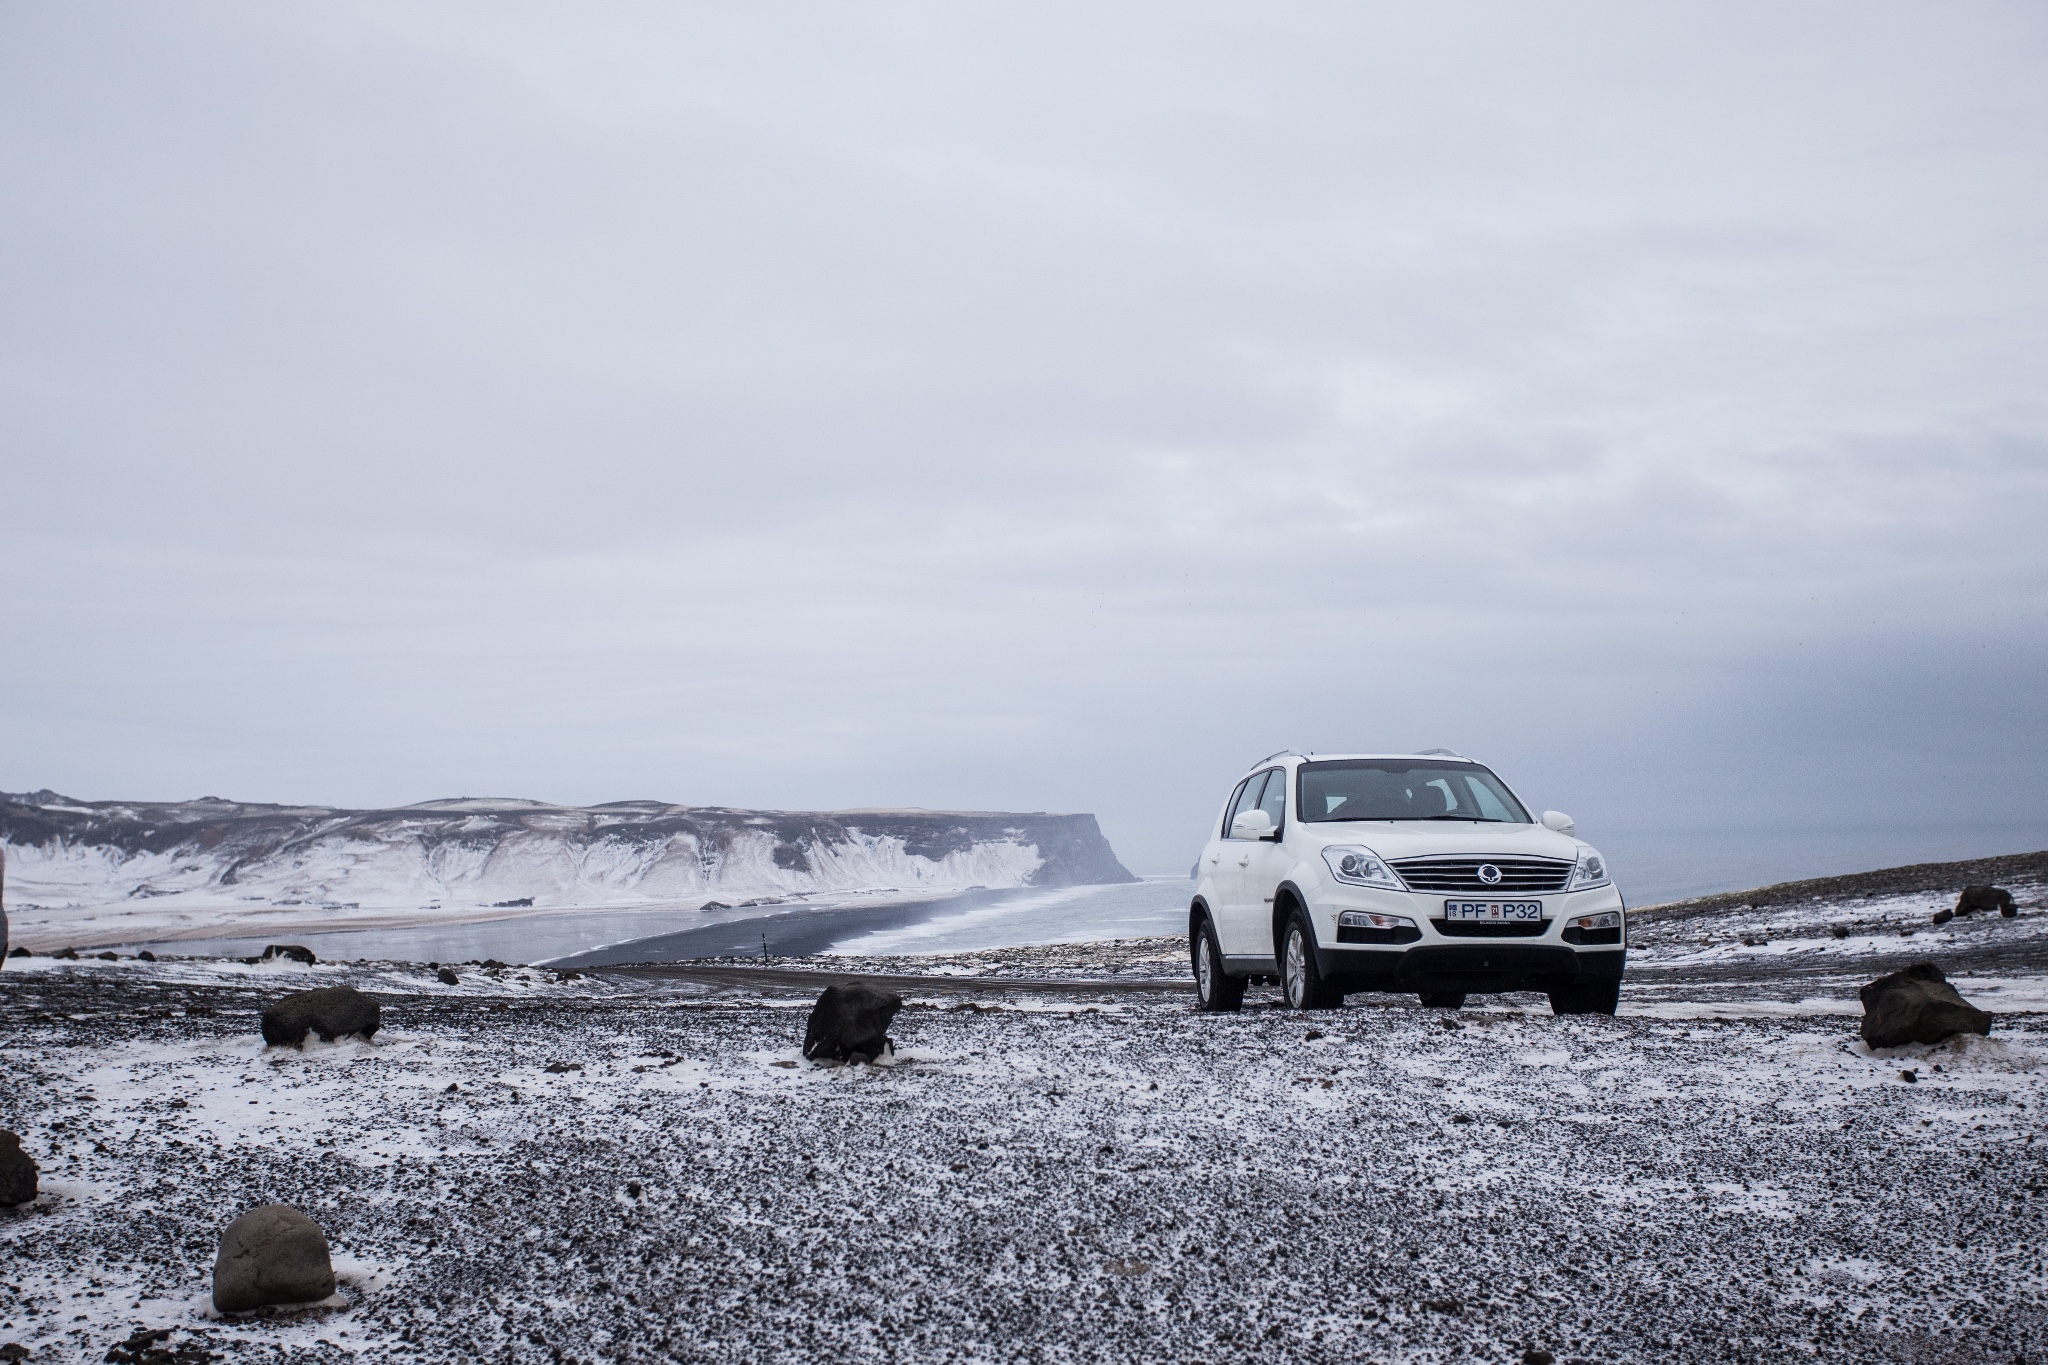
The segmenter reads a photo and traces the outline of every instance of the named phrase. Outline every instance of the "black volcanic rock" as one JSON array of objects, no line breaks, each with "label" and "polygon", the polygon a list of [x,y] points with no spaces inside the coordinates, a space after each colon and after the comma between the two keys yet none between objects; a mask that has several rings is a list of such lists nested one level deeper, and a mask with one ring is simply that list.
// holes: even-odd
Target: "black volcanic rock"
[{"label": "black volcanic rock", "polygon": [[2016,908],[2010,892],[2004,888],[1987,885],[1972,885],[1964,888],[1954,907],[1954,915],[1964,916],[1979,910],[1996,910],[2004,917],[2016,917]]},{"label": "black volcanic rock", "polygon": [[36,1197],[39,1171],[36,1163],[23,1148],[19,1136],[12,1131],[0,1129],[0,1206],[14,1206],[29,1202]]},{"label": "black volcanic rock", "polygon": [[309,1032],[317,1034],[322,1041],[331,1042],[338,1037],[357,1034],[368,1040],[382,1024],[379,1004],[349,986],[335,986],[291,993],[262,1012],[261,1029],[265,1042],[274,1045],[301,1045]]},{"label": "black volcanic rock", "polygon": [[887,1028],[904,1003],[898,994],[857,981],[826,987],[809,1016],[803,1050],[805,1059],[838,1062],[858,1061],[872,1062],[893,1047],[887,1035]]},{"label": "black volcanic rock", "polygon": [[1963,1000],[1935,964],[1922,962],[1864,985],[1858,993],[1865,1009],[1860,1034],[1872,1047],[1893,1047],[1911,1043],[1934,1044],[1960,1033],[1989,1034],[1993,1016]]},{"label": "black volcanic rock", "polygon": [[273,945],[267,945],[262,955],[262,960],[286,959],[308,965],[315,965],[317,960],[315,955],[311,950],[299,945]]},{"label": "black volcanic rock", "polygon": [[253,1208],[237,1217],[222,1231],[213,1277],[212,1298],[217,1311],[240,1312],[272,1305],[317,1302],[335,1293],[336,1285],[329,1245],[320,1227],[304,1213],[285,1205],[275,1204]]}]

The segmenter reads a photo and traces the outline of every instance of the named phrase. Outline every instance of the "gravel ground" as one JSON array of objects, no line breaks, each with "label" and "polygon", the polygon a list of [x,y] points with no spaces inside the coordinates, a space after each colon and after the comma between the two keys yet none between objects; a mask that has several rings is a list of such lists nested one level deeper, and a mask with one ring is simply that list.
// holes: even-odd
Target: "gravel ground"
[{"label": "gravel ground", "polygon": [[[2048,1014],[2008,1010],[1991,1038],[1872,1056],[1832,1005],[1731,1003],[1726,985],[1630,987],[1626,1017],[1552,1019],[1534,998],[1507,997],[1455,1017],[1369,996],[1337,1014],[1290,1014],[1261,992],[1242,1016],[1199,1016],[1183,996],[1135,990],[1100,1005],[1012,990],[969,999],[947,978],[898,1017],[896,1065],[813,1070],[796,1057],[810,986],[477,971],[444,988],[414,969],[40,962],[0,975],[10,1077],[0,1111],[46,1168],[41,1200],[0,1217],[0,1335],[40,1360],[100,1360],[138,1328],[171,1329],[159,1348],[236,1360],[548,1361],[563,1360],[1517,1361],[1534,1348],[1564,1361],[2010,1361],[2048,1356],[2048,1167],[2037,1135],[2048,1092]],[[274,1200],[307,1209],[333,1239],[344,1288],[326,1307],[222,1321],[205,1300],[217,1230],[244,1207]],[[380,995],[388,1023],[375,1042],[265,1050],[254,1032],[257,1006],[285,990],[347,977]],[[1147,947],[1104,948],[1102,962],[1137,962]]]}]

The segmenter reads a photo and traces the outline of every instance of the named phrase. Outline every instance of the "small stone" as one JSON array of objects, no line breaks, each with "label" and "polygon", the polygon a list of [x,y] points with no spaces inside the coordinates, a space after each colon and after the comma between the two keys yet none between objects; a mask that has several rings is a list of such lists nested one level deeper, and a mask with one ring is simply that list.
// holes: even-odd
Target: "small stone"
[{"label": "small stone", "polygon": [[1539,1348],[1530,1348],[1524,1352],[1521,1358],[1522,1365],[1554,1365],[1555,1357],[1552,1352]]},{"label": "small stone", "polygon": [[308,965],[316,965],[317,959],[310,949],[297,945],[273,945],[266,946],[261,960],[266,961],[284,959]]},{"label": "small stone", "polygon": [[1945,908],[1934,913],[1931,918],[1933,924],[1937,926],[1945,924],[1955,918],[1955,911]]},{"label": "small stone", "polygon": [[1422,1306],[1430,1311],[1450,1315],[1456,1315],[1462,1313],[1462,1304],[1454,1298],[1437,1298],[1423,1301]]},{"label": "small stone", "polygon": [[[1846,926],[1838,925],[1832,927],[1831,931],[1834,938],[1838,940],[1846,939],[1849,935],[1850,931]],[[1549,1355],[1547,1352],[1539,1354]]]},{"label": "small stone", "polygon": [[150,950],[143,950],[137,954],[137,960],[152,963],[157,961],[156,956]]},{"label": "small stone", "polygon": [[0,1361],[19,1361],[27,1358],[29,1354],[27,1348],[16,1342],[9,1342],[0,1346]]},{"label": "small stone", "polygon": [[32,955],[28,949],[24,946],[19,946],[12,949],[7,955],[11,958],[26,958]]},{"label": "small stone", "polygon": [[561,1074],[580,1071],[584,1069],[582,1063],[555,1061],[543,1068],[544,1072],[554,1074]]},{"label": "small stone", "polygon": [[37,1197],[39,1169],[33,1158],[22,1148],[19,1136],[12,1131],[0,1129],[0,1206],[13,1206],[28,1203]]},{"label": "small stone", "polygon": [[51,955],[53,959],[75,961],[79,959],[79,954],[75,948],[68,946]]},{"label": "small stone", "polygon": [[336,1286],[329,1245],[319,1226],[305,1214],[286,1205],[272,1204],[254,1208],[237,1217],[221,1234],[219,1252],[213,1274],[213,1303],[220,1312],[240,1312],[270,1305],[316,1302],[334,1294]]},{"label": "small stone", "polygon": [[375,1001],[346,985],[294,992],[263,1011],[261,1022],[262,1037],[270,1044],[302,1046],[309,1031],[317,1034],[324,1043],[354,1033],[368,1040],[381,1025],[381,1010]]},{"label": "small stone", "polygon": [[1304,1036],[1304,1041],[1313,1041],[1322,1039],[1326,1036],[1322,1031],[1315,1029],[1309,1029]]},{"label": "small stone", "polygon": [[129,1338],[110,1349],[104,1359],[111,1365],[180,1365],[191,1357],[184,1352],[173,1352],[167,1349],[158,1349],[173,1336],[173,1329],[164,1328],[152,1330],[145,1329],[134,1332]]},{"label": "small stone", "polygon": [[98,960],[107,961],[119,961],[118,954],[107,950],[96,955]]},{"label": "small stone", "polygon": [[1917,1069],[1903,1069],[1898,1072],[1899,1079],[1903,1082],[1910,1084],[1917,1083]]},{"label": "small stone", "polygon": [[450,985],[459,985],[459,979],[456,973],[448,968],[444,967],[437,970],[437,979],[441,984]]},{"label": "small stone", "polygon": [[643,1188],[639,1181],[629,1181],[626,1186],[627,1194],[632,1198],[637,1200],[641,1197]]}]

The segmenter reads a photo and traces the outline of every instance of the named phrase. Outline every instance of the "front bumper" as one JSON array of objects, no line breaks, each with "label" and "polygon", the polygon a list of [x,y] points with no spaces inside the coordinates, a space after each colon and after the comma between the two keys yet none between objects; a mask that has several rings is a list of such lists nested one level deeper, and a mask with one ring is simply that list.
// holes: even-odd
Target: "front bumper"
[{"label": "front bumper", "polygon": [[[1347,893],[1326,898],[1311,917],[1316,930],[1318,968],[1324,979],[1344,990],[1477,992],[1539,990],[1622,978],[1626,957],[1625,932],[1612,932],[1612,942],[1589,941],[1588,934],[1564,929],[1567,920],[1590,913],[1626,909],[1618,890],[1611,885],[1582,892],[1529,896],[1543,903],[1543,928],[1536,934],[1444,924],[1440,917],[1446,896],[1417,893]],[[1341,929],[1337,916],[1346,909],[1366,909],[1410,918],[1419,928],[1392,933]]]},{"label": "front bumper", "polygon": [[1559,943],[1494,941],[1453,944],[1426,944],[1404,949],[1318,946],[1318,967],[1323,979],[1344,990],[1488,992],[1549,989],[1588,982],[1621,979],[1625,968],[1626,948],[1576,949]]}]

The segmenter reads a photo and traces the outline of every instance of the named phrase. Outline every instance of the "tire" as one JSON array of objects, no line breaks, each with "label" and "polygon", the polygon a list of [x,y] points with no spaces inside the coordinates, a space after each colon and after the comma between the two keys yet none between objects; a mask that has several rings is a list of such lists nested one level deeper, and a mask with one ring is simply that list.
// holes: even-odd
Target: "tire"
[{"label": "tire", "polygon": [[1199,919],[1190,936],[1191,965],[1194,973],[1199,1010],[1206,1012],[1236,1012],[1241,1008],[1247,985],[1246,979],[1229,975],[1223,968],[1222,957],[1212,923],[1205,915]]},{"label": "tire", "polygon": [[1320,973],[1315,954],[1313,937],[1304,915],[1298,909],[1288,920],[1282,933],[1279,965],[1283,995],[1291,1009],[1324,1010],[1342,1008],[1343,994],[1325,982]]},{"label": "tire", "polygon": [[1466,993],[1438,992],[1421,992],[1418,997],[1421,1005],[1426,1008],[1438,1008],[1454,1010],[1461,1009],[1466,1001]]},{"label": "tire", "polygon": [[1617,979],[1579,984],[1552,990],[1548,993],[1553,1015],[1615,1014],[1618,1003],[1620,983]]}]

